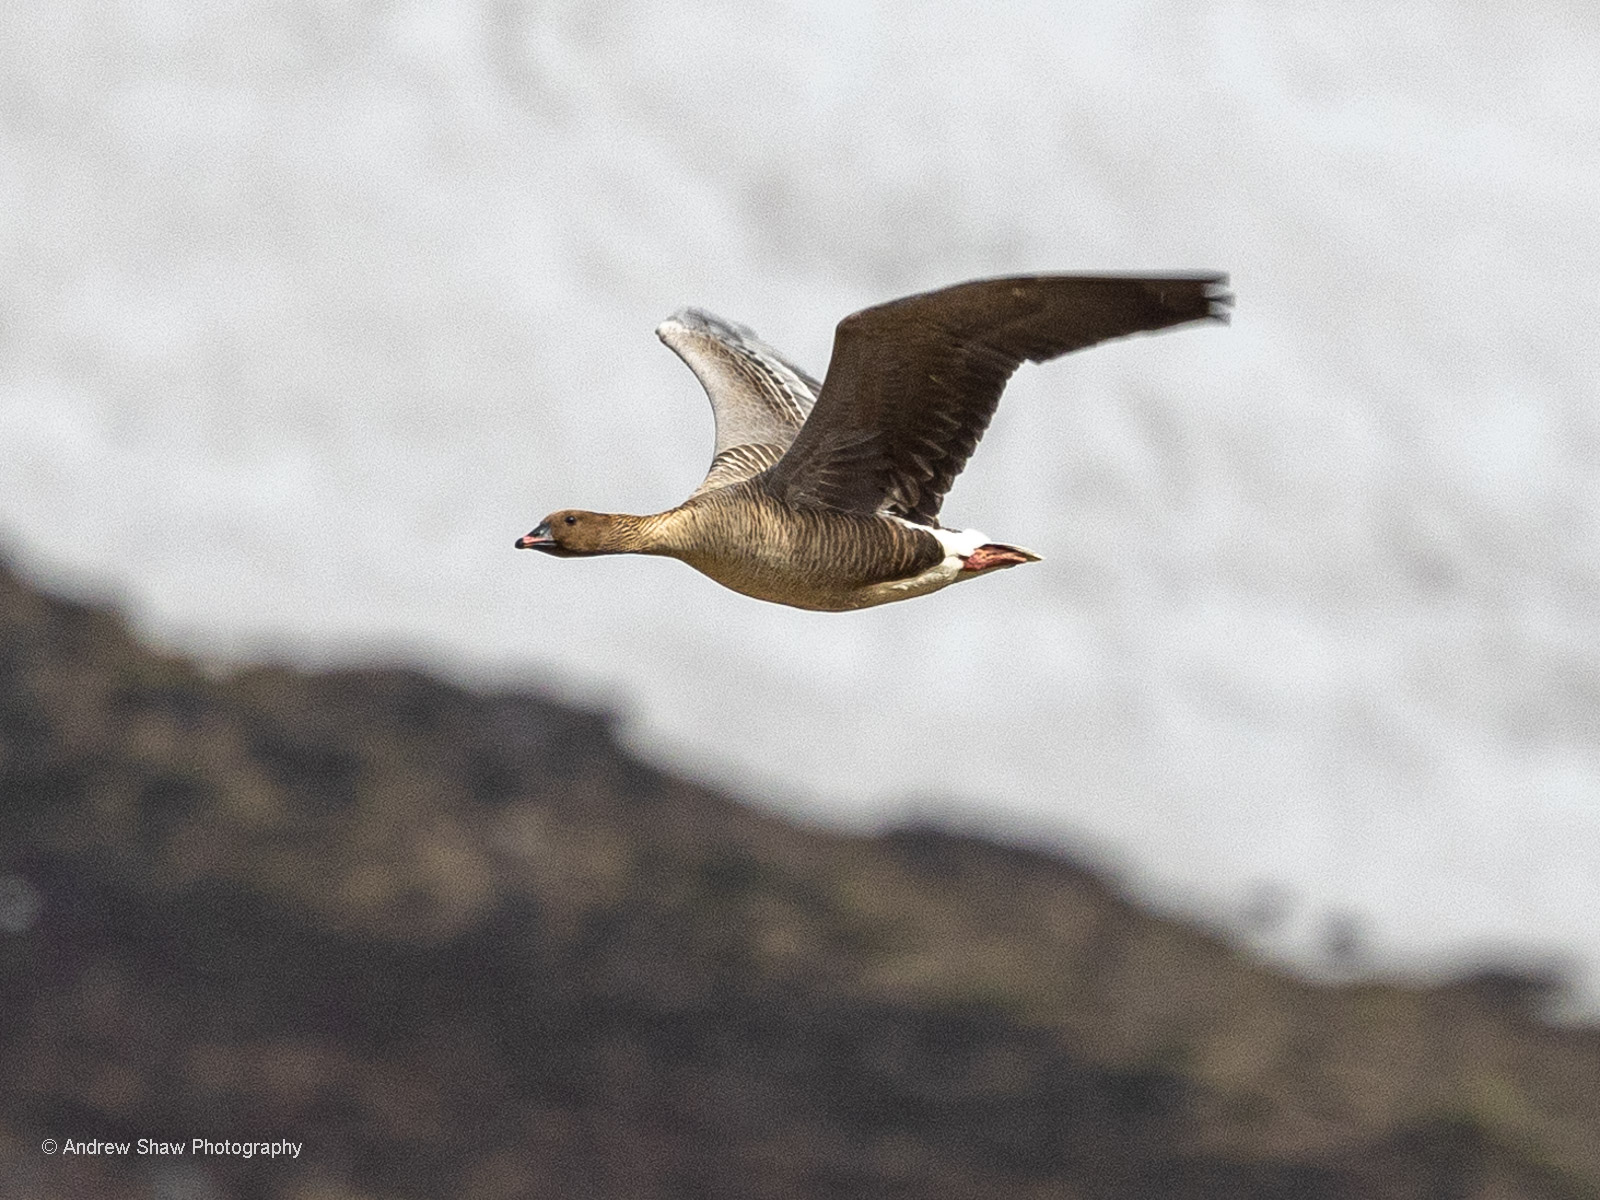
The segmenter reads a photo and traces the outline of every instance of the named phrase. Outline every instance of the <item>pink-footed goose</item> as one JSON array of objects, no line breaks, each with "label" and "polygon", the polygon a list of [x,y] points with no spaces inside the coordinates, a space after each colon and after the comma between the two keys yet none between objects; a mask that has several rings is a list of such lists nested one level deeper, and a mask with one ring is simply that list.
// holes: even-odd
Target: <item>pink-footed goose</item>
[{"label": "pink-footed goose", "polygon": [[1039,362],[1110,339],[1205,320],[1226,321],[1230,300],[1222,273],[1140,277],[1045,275],[973,281],[867,308],[839,322],[825,381],[821,385],[744,328],[689,307],[661,324],[656,333],[693,371],[710,397],[716,428],[714,459],[704,482],[678,507],[646,517],[560,509],[515,544],[561,557],[637,552],[678,558],[731,589],[753,597],[811,610],[848,611],[917,596],[1039,557],[1029,551],[938,524],[941,501],[982,437],[1010,375],[1025,360]]}]

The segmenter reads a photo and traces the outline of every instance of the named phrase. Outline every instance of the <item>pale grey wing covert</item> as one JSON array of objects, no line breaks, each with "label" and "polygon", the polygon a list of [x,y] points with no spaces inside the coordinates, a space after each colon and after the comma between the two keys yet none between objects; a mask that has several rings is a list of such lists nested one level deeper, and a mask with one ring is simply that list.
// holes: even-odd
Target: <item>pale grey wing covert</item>
[{"label": "pale grey wing covert", "polygon": [[746,479],[772,466],[784,455],[808,416],[822,387],[817,381],[760,340],[751,330],[696,308],[684,308],[656,328],[657,336],[687,364],[704,388],[711,403],[716,427],[714,457],[707,476],[691,497]]},{"label": "pale grey wing covert", "polygon": [[1226,275],[1212,273],[1153,277],[1029,276],[975,281],[909,297],[857,312],[838,323],[830,366],[813,413],[783,458],[762,476],[763,486],[790,505],[898,515],[920,524],[934,526],[944,497],[985,431],[1008,379],[1023,360],[1041,362],[1106,340],[1200,320],[1227,320]]}]

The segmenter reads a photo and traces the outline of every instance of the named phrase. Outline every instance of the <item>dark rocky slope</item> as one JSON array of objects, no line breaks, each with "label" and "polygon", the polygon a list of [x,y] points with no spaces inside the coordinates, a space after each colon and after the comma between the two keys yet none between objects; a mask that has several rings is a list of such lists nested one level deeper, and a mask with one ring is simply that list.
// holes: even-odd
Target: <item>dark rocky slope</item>
[{"label": "dark rocky slope", "polygon": [[[138,644],[114,612],[47,596],[0,569],[0,1198],[159,1197],[163,1200],[592,1197],[1546,1198],[1600,1195],[1600,1033],[1546,1025],[1531,1011],[1540,981],[1490,975],[1438,988],[1309,985],[1251,963],[1214,936],[1139,910],[1099,876],[1068,861],[921,828],[867,839],[799,828],[644,765],[617,747],[605,718],[528,694],[475,694],[402,669],[308,674],[270,667],[219,678]],[[44,1155],[43,1138],[301,1141],[299,1159]]]}]

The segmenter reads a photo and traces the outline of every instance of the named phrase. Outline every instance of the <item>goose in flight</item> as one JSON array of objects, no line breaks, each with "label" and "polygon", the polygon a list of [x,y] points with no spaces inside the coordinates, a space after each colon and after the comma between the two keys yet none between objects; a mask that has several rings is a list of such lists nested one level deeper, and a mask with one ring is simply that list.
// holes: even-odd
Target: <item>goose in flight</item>
[{"label": "goose in flight", "polygon": [[678,507],[644,516],[563,509],[549,515],[515,544],[562,558],[634,552],[678,558],[735,592],[804,609],[842,612],[904,599],[1039,558],[1027,550],[939,524],[941,502],[985,431],[1011,373],[1024,361],[1040,362],[1114,338],[1205,320],[1227,321],[1226,275],[1209,273],[1142,277],[1043,275],[977,280],[903,298],[854,313],[839,322],[825,380],[820,384],[745,328],[690,307],[663,322],[656,335],[691,368],[710,398],[715,420],[715,456],[703,483]]}]

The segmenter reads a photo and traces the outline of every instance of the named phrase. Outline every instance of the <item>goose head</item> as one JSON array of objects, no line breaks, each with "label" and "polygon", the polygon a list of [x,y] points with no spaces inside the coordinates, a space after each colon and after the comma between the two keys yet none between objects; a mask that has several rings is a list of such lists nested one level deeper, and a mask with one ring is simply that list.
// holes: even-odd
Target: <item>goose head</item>
[{"label": "goose head", "polygon": [[520,549],[534,549],[559,557],[570,557],[619,552],[625,549],[620,543],[620,520],[617,514],[598,513],[582,510],[560,510],[549,515],[530,532],[517,540],[516,547]]}]

